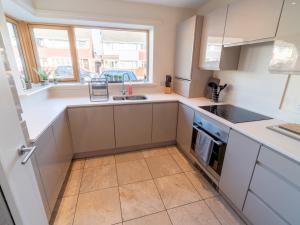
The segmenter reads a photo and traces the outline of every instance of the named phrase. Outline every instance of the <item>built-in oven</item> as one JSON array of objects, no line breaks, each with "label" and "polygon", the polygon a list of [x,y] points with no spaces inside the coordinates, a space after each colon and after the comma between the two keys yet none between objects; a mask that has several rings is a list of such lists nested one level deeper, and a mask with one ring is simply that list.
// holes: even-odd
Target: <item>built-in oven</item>
[{"label": "built-in oven", "polygon": [[221,174],[229,133],[229,128],[225,127],[217,122],[204,116],[200,114],[196,114],[193,125],[193,131],[191,151],[192,154],[196,159],[200,165],[200,166],[209,177],[214,177],[213,181],[218,182]]}]

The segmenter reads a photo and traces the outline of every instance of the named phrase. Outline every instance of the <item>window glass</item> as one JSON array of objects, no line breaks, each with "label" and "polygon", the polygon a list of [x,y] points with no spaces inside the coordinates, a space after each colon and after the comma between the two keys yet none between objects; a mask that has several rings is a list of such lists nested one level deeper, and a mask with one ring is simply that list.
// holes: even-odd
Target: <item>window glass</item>
[{"label": "window glass", "polygon": [[43,28],[33,28],[33,33],[37,51],[39,63],[39,66],[49,74],[49,79],[55,78],[59,80],[74,79],[74,74],[69,39],[68,30],[59,29]]},{"label": "window glass", "polygon": [[29,78],[27,73],[26,66],[23,53],[20,42],[19,38],[16,24],[9,22],[7,22],[7,25],[11,42],[12,43],[13,51],[16,61],[18,69],[20,75],[24,85],[29,81]]},{"label": "window glass", "polygon": [[148,61],[147,57],[148,47],[147,43],[148,33],[144,31],[116,30],[106,29],[80,28],[76,28],[75,32],[78,61],[80,68],[80,77],[83,79],[88,80],[92,77],[108,77],[110,82],[120,82],[120,78],[124,77],[125,81],[148,81]]}]

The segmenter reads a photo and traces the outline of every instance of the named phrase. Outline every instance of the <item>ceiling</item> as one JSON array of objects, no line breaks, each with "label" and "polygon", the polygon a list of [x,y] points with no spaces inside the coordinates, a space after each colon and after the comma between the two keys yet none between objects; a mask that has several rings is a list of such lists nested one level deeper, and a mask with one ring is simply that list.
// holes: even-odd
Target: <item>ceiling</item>
[{"label": "ceiling", "polygon": [[197,9],[203,4],[209,0],[123,0],[121,1],[135,2],[140,3],[144,3],[160,5],[175,7],[190,8]]}]

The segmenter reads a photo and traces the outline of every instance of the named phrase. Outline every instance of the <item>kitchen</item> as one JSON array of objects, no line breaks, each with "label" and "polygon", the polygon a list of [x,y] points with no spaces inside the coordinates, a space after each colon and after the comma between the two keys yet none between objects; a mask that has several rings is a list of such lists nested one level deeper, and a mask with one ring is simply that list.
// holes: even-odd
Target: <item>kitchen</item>
[{"label": "kitchen", "polygon": [[299,106],[299,62],[298,55],[300,31],[294,24],[300,19],[298,14],[300,2],[295,0],[160,1],[93,1],[72,1],[21,0],[17,1],[3,0],[0,7],[1,35],[1,111],[0,193],[0,225],[19,224],[29,225],[57,224],[174,224],[300,224],[299,210],[300,186],[298,175],[300,171]]}]

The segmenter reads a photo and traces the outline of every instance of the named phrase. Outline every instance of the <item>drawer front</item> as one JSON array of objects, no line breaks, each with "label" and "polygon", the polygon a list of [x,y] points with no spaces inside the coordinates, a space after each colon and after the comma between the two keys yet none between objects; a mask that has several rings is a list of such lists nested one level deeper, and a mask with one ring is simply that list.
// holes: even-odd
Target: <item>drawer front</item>
[{"label": "drawer front", "polygon": [[300,165],[295,162],[284,157],[277,153],[272,150],[265,147],[262,147],[262,148],[259,155],[258,161],[266,166],[275,172],[284,177],[292,183],[297,186],[300,187],[300,175],[299,177],[300,171]]},{"label": "drawer front", "polygon": [[250,188],[254,193],[258,196],[268,205],[283,218],[291,224],[300,224],[300,218],[299,214],[300,204],[300,189],[295,186],[272,172],[268,170],[257,164],[254,173]]},{"label": "drawer front", "polygon": [[252,193],[248,191],[248,193],[243,211],[244,214],[249,221],[254,225],[288,225],[278,216],[267,206]]}]

